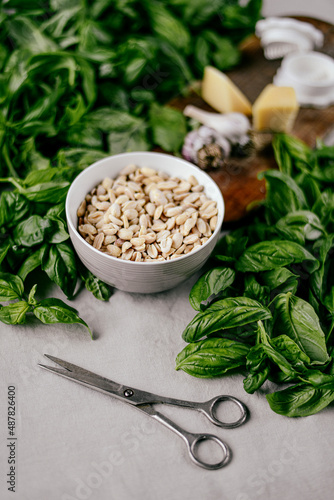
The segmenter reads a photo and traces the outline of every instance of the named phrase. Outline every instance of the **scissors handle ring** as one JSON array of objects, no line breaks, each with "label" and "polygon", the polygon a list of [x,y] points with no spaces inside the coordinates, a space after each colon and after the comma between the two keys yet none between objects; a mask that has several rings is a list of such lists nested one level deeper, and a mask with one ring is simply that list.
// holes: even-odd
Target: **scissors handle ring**
[{"label": "scissors handle ring", "polygon": [[[222,395],[214,398],[203,404],[201,411],[204,412],[208,419],[213,423],[218,426],[225,428],[235,428],[243,424],[247,418],[248,414],[247,407],[238,399],[232,396],[226,395]],[[225,401],[229,401],[236,405],[240,412],[240,417],[236,421],[230,422],[225,422],[217,418],[216,413],[217,408],[220,402],[224,402]]]},{"label": "scissors handle ring", "polygon": [[[210,434],[193,434],[191,439],[188,438],[188,449],[191,460],[197,465],[208,470],[216,470],[221,468],[228,464],[231,457],[231,453],[229,447],[218,437],[214,435]],[[209,463],[205,462],[198,457],[198,445],[205,441],[213,441],[219,445],[223,452],[223,459],[216,463]]]}]

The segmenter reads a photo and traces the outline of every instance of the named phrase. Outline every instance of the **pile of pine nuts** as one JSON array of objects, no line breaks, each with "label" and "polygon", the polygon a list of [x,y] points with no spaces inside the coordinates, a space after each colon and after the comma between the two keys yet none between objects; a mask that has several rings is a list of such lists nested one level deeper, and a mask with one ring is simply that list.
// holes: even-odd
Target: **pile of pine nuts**
[{"label": "pile of pine nuts", "polygon": [[152,168],[129,165],[121,171],[116,179],[106,178],[87,195],[77,210],[79,232],[84,239],[95,248],[114,257],[139,262],[149,262],[173,259],[186,254],[204,244],[214,232],[217,222],[217,201],[208,199],[204,192],[204,187],[192,176],[185,180],[169,176]]}]

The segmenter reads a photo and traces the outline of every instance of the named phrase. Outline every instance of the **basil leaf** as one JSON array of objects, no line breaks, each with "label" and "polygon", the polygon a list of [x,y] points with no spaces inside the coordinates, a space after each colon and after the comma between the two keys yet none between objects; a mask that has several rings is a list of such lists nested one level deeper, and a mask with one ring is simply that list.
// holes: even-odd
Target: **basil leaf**
[{"label": "basil leaf", "polygon": [[95,276],[87,269],[82,267],[80,270],[80,276],[84,282],[86,289],[92,293],[96,298],[100,300],[107,301],[110,297],[112,293],[110,287],[105,283]]},{"label": "basil leaf", "polygon": [[204,72],[205,67],[210,65],[210,46],[208,41],[201,35],[197,37],[195,44],[194,51],[194,55],[196,59],[197,65],[201,71],[202,72]]},{"label": "basil leaf", "polygon": [[275,134],[274,139],[273,137],[272,145],[276,162],[280,170],[281,171],[289,175],[293,174],[292,173],[293,165],[291,156],[284,143],[280,134]]},{"label": "basil leaf", "polygon": [[92,333],[86,322],[78,316],[77,311],[73,308],[69,306],[59,299],[55,298],[51,298],[49,299],[45,299],[41,301],[34,307],[33,312],[36,317],[45,324],[63,323],[70,324],[74,324],[76,323],[81,324],[87,328],[92,337]]},{"label": "basil leaf", "polygon": [[203,312],[198,313],[186,327],[182,335],[183,339],[187,342],[192,342],[198,340],[204,336],[219,330],[242,326],[252,322],[271,318],[271,314],[269,310],[258,302],[246,297],[236,297],[223,299],[213,303]]},{"label": "basil leaf", "polygon": [[322,224],[326,229],[328,233],[334,233],[334,219],[333,215],[334,207],[334,194],[332,190],[324,190],[318,198],[313,207],[312,206],[312,211],[318,216]]},{"label": "basil leaf", "polygon": [[256,337],[257,329],[257,324],[254,322],[248,324],[235,327],[229,328],[225,330],[219,330],[208,335],[211,339],[212,337],[217,338],[215,337],[237,340],[242,342],[244,341],[249,343],[253,342]]},{"label": "basil leaf", "polygon": [[0,321],[6,324],[21,324],[25,323],[26,319],[26,314],[30,309],[30,305],[25,301],[17,301],[19,302],[12,303],[6,306],[0,306]]},{"label": "basil leaf", "polygon": [[8,301],[16,299],[21,298],[24,292],[24,287],[23,282],[20,277],[9,273],[4,273],[0,272],[0,301]]},{"label": "basil leaf", "polygon": [[147,59],[144,57],[137,57],[136,59],[132,59],[129,61],[127,63],[124,67],[124,79],[127,84],[133,84],[137,82],[141,75],[142,76],[143,76],[147,62]]},{"label": "basil leaf", "polygon": [[11,243],[9,239],[4,237],[3,239],[0,235],[0,265],[5,258],[8,252],[11,247]]},{"label": "basil leaf", "polygon": [[67,140],[69,144],[74,145],[82,145],[90,148],[103,149],[103,136],[100,131],[96,128],[90,123],[84,122],[84,123],[73,125],[69,130],[67,134]]},{"label": "basil leaf", "polygon": [[16,192],[10,191],[5,191],[1,193],[0,204],[0,227],[6,226],[10,227],[14,226],[31,211],[31,206],[29,202],[23,196]]},{"label": "basil leaf", "polygon": [[55,282],[63,291],[68,298],[73,297],[77,281],[77,272],[75,255],[72,247],[65,243],[61,243],[57,245],[51,245],[42,257],[42,268],[53,282]]},{"label": "basil leaf", "polygon": [[46,218],[51,221],[51,227],[50,233],[48,237],[48,242],[50,243],[57,244],[65,241],[69,238],[69,234],[67,231],[67,227],[65,221],[60,218],[60,217],[50,215]]},{"label": "basil leaf", "polygon": [[32,306],[35,306],[37,303],[35,296],[37,288],[37,284],[35,284],[31,289],[28,296],[28,304]]},{"label": "basil leaf", "polygon": [[333,297],[334,291],[334,264],[331,256],[334,246],[334,236],[330,235],[317,241],[314,245],[313,250],[318,256],[321,265],[310,277],[310,283],[311,289],[316,298],[333,314],[334,310],[331,297]]},{"label": "basil leaf", "polygon": [[327,389],[334,390],[334,375],[325,373],[320,372],[322,371],[312,369],[314,370],[309,370],[300,377],[305,382],[309,383],[314,387],[319,387],[323,389]]},{"label": "basil leaf", "polygon": [[265,202],[266,212],[266,217],[268,224],[273,224],[283,217],[290,213],[307,208],[307,204],[305,196],[303,192],[294,179],[287,174],[276,170],[268,170],[257,175],[259,179],[266,178],[266,198]]},{"label": "basil leaf", "polygon": [[185,55],[180,53],[180,51],[169,43],[161,40],[158,45],[166,62],[166,69],[164,66],[164,71],[162,76],[159,75],[159,84],[156,90],[156,94],[160,95],[160,89],[161,87],[161,92],[175,95],[172,90],[173,84],[168,76],[173,73],[177,85],[184,86],[189,84],[193,77],[192,70]]},{"label": "basil leaf", "polygon": [[183,12],[183,16],[186,23],[192,26],[200,26],[208,21],[217,14],[217,9],[221,4],[220,0],[213,0],[211,4],[204,3],[200,0],[194,0],[190,3],[186,0],[171,0],[169,3],[173,5],[182,6]]},{"label": "basil leaf", "polygon": [[271,300],[277,295],[281,293],[286,293],[290,292],[294,295],[297,291],[299,284],[298,276],[284,267],[261,273],[261,279],[271,290],[270,296]]},{"label": "basil leaf", "polygon": [[31,272],[41,265],[42,261],[42,258],[47,247],[45,244],[38,249],[34,252],[29,255],[18,270],[17,275],[24,281],[29,273]]},{"label": "basil leaf", "polygon": [[112,155],[121,153],[125,152],[142,151],[146,151],[150,149],[150,144],[147,137],[147,127],[148,126],[141,122],[136,124],[131,128],[124,131],[116,131],[110,132],[108,136],[108,140],[109,150]]},{"label": "basil leaf", "polygon": [[150,124],[152,128],[153,140],[155,144],[162,147],[165,151],[172,152],[178,151],[182,145],[187,132],[186,125],[186,121],[184,116],[180,111],[164,106],[160,106],[154,102],[150,108],[149,114]]},{"label": "basil leaf", "polygon": [[[258,370],[254,372],[250,372],[247,376],[243,381],[243,385],[244,389],[247,393],[252,394],[261,387],[268,378],[270,373],[270,367],[264,363],[262,367]],[[249,359],[251,360],[251,356]]]},{"label": "basil leaf", "polygon": [[194,309],[200,311],[201,309],[201,304],[209,299],[212,295],[216,295],[230,286],[233,282],[235,278],[235,271],[229,268],[219,267],[210,270],[203,275],[199,279],[192,288],[189,297],[190,303]]},{"label": "basil leaf", "polygon": [[298,179],[298,184],[303,191],[307,202],[308,208],[312,210],[312,208],[321,196],[321,192],[320,187],[318,182],[312,178],[311,178],[309,174],[301,174]]},{"label": "basil leaf", "polygon": [[222,375],[231,370],[245,365],[245,361],[249,348],[248,346],[242,343],[231,340],[223,339],[213,338],[203,340],[199,342],[188,344],[178,355],[176,359],[176,370],[182,370],[191,375],[203,378],[209,378]]},{"label": "basil leaf", "polygon": [[269,375],[270,369],[269,361],[277,365],[287,378],[294,377],[295,373],[294,369],[284,356],[277,350],[273,347],[265,330],[262,321],[258,321],[258,326],[257,335],[258,341],[256,345],[251,348],[247,356],[247,363],[246,367],[249,372],[249,374],[244,381],[244,387],[246,391],[252,393],[260,387]]},{"label": "basil leaf", "polygon": [[57,173],[57,169],[53,168],[45,168],[47,169],[38,170],[34,170],[28,173],[24,180],[24,183],[26,187],[30,187],[38,185],[44,183],[52,181]]},{"label": "basil leaf", "polygon": [[40,31],[31,17],[18,15],[14,17],[16,18],[9,20],[7,29],[9,30],[10,38],[14,40],[20,46],[27,48],[33,52],[55,50],[57,46],[52,40]]},{"label": "basil leaf", "polygon": [[127,151],[146,150],[150,148],[150,145],[147,134],[148,125],[143,119],[132,115],[126,111],[122,110],[117,110],[113,108],[101,108],[87,115],[87,122],[107,134],[107,141],[110,154],[116,154]]},{"label": "basil leaf", "polygon": [[31,215],[29,218],[19,223],[14,229],[13,234],[14,242],[18,245],[26,247],[32,247],[42,243],[45,237],[47,231],[51,229],[52,225],[51,221],[38,215]]},{"label": "basil leaf", "polygon": [[278,366],[280,370],[284,373],[285,376],[290,377],[295,377],[295,371],[291,365],[286,359],[280,352],[276,350],[269,344],[259,344],[254,347],[254,349],[264,353],[265,356],[272,362]]},{"label": "basil leaf", "polygon": [[266,395],[266,397],[272,410],[276,413],[290,417],[303,417],[315,414],[325,408],[334,400],[334,389],[322,389],[321,387],[317,388],[309,384],[305,384],[301,383],[280,391]]},{"label": "basil leaf", "polygon": [[[329,292],[327,294],[323,300],[323,304],[328,310],[331,314],[332,315],[334,315],[334,285],[332,285]],[[333,319],[332,321],[332,329],[333,327]]]},{"label": "basil leaf", "polygon": [[269,287],[265,286],[261,286],[253,275],[246,275],[244,281],[244,295],[250,298],[258,301],[266,305],[270,302],[270,291]]},{"label": "basil leaf", "polygon": [[249,246],[260,241],[269,240],[275,240],[278,236],[275,226],[271,226],[266,223],[259,220],[256,220],[254,224],[247,226],[247,233]]},{"label": "basil leaf", "polygon": [[287,293],[283,294],[277,296],[274,302],[274,319],[273,330],[276,336],[284,334],[291,338],[299,347],[311,360],[315,364],[324,363],[328,361],[329,357],[327,352],[324,333],[321,328],[318,317],[313,308],[309,303],[300,298]]},{"label": "basil leaf", "polygon": [[53,219],[54,217],[57,218],[65,220],[65,204],[62,202],[52,206],[47,210],[46,215],[47,218]]},{"label": "basil leaf", "polygon": [[311,364],[311,360],[307,354],[300,348],[296,342],[286,335],[283,334],[277,337],[270,339],[270,342],[273,347],[285,357],[288,362],[292,365],[294,369],[300,372],[304,371],[306,366]]},{"label": "basil leaf", "polygon": [[226,6],[224,10],[224,14],[221,21],[223,26],[228,28],[233,29],[237,28],[241,30],[244,35],[249,32],[252,28],[251,28],[255,19],[259,19],[257,16],[259,15],[258,11],[259,1],[257,0],[251,0],[246,4],[240,4],[240,2],[234,2],[230,3]]},{"label": "basil leaf", "polygon": [[[295,380],[299,378],[303,380],[307,377],[308,371],[307,365],[311,364],[311,360],[298,346],[292,339],[285,335],[270,339],[263,326],[262,322],[258,321],[258,343],[252,347],[247,355],[247,362],[246,367],[249,372],[248,376],[244,380],[244,387],[247,393],[254,393],[264,382],[270,376],[278,381],[278,377],[281,383],[285,381]],[[275,365],[281,371],[277,373],[270,369],[269,361]]]},{"label": "basil leaf", "polygon": [[6,259],[4,263],[3,268],[7,270],[8,269],[12,271],[15,271],[22,261],[29,255],[30,251],[31,251],[29,247],[17,246],[19,245],[12,244],[12,245],[6,255]]},{"label": "basil leaf", "polygon": [[283,284],[291,278],[295,278],[297,276],[285,267],[281,267],[276,269],[260,273],[261,278],[262,282],[272,290],[277,288]]},{"label": "basil leaf", "polygon": [[41,183],[27,188],[21,188],[20,193],[25,196],[28,200],[41,203],[43,202],[50,203],[58,203],[65,200],[66,196],[70,183],[68,182],[52,182]]},{"label": "basil leaf", "polygon": [[287,215],[279,220],[276,225],[277,231],[281,234],[283,238],[292,240],[304,245],[305,239],[314,241],[326,233],[317,215],[309,211],[298,211]]},{"label": "basil leaf", "polygon": [[92,124],[100,130],[107,134],[111,132],[124,132],[128,129],[139,128],[145,124],[144,120],[135,116],[131,115],[129,112],[112,108],[114,107],[104,107],[96,109],[87,115],[87,121]]},{"label": "basil leaf", "polygon": [[310,175],[316,179],[325,183],[332,184],[334,181],[334,172],[333,165],[329,165],[325,167],[320,167],[318,166],[314,168],[310,174]]},{"label": "basil leaf", "polygon": [[[297,243],[302,246],[305,245],[305,236],[301,228],[297,226],[290,226],[284,222],[280,222],[282,223],[276,225],[277,231],[280,236],[285,240],[288,240]],[[281,218],[279,222],[283,220]]]},{"label": "basil leaf", "polygon": [[312,152],[309,146],[308,146],[298,138],[285,134],[275,134],[273,141],[273,148],[276,161],[281,171],[291,176],[293,173],[293,168],[296,161],[304,164],[309,165]]},{"label": "basil leaf", "polygon": [[150,22],[153,30],[157,35],[173,45],[177,48],[182,49],[185,53],[189,53],[191,42],[190,34],[184,24],[160,3],[148,2],[147,5]]},{"label": "basil leaf", "polygon": [[273,240],[271,241],[262,241],[246,249],[239,259],[236,263],[236,269],[243,272],[252,272],[265,271],[279,268],[294,263],[303,263],[310,273],[319,267],[319,262],[313,255],[300,245],[291,241],[281,240]]},{"label": "basil leaf", "polygon": [[240,54],[229,38],[217,35],[214,31],[210,30],[206,30],[201,33],[209,47],[210,58],[212,58],[213,65],[220,68],[221,72],[232,67],[237,64],[240,60]]},{"label": "basil leaf", "polygon": [[239,230],[234,232],[226,235],[219,240],[213,252],[213,257],[218,260],[228,262],[232,262],[236,261],[245,250],[248,241],[248,237],[241,234]]}]

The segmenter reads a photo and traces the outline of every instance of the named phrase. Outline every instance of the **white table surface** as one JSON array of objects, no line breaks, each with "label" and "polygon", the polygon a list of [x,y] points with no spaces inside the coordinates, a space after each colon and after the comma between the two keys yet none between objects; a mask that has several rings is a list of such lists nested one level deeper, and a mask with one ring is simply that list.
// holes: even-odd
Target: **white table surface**
[{"label": "white table surface", "polygon": [[[209,380],[197,379],[174,369],[176,355],[185,346],[180,333],[195,314],[187,299],[194,277],[177,289],[154,295],[137,295],[116,291],[108,303],[97,301],[85,290],[74,303],[81,315],[94,329],[98,339],[92,341],[83,327],[59,325],[1,326],[0,479],[0,499],[28,500],[157,500],[199,499],[254,500],[332,499],[334,486],[333,463],[334,451],[333,408],[327,409],[317,415],[301,419],[291,419],[272,413],[263,394],[249,395],[243,391],[241,375]],[[122,383],[163,395],[192,400],[205,400],[220,394],[231,394],[243,400],[250,410],[250,419],[241,428],[226,430],[213,426],[203,415],[186,409],[158,406],[160,410],[188,430],[195,432],[211,432],[226,440],[234,454],[229,466],[216,471],[200,469],[189,460],[185,445],[179,437],[152,419],[121,402],[43,370],[36,365],[47,361],[43,353],[52,354]],[[8,492],[6,483],[7,463],[6,398],[8,384],[16,387],[17,413],[17,469],[16,494]],[[60,290],[53,293],[64,299]]]}]

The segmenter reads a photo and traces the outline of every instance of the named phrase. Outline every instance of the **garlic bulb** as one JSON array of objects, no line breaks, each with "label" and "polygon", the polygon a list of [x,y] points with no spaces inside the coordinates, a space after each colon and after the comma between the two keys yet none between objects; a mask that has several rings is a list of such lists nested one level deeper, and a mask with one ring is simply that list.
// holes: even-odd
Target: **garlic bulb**
[{"label": "garlic bulb", "polygon": [[182,156],[187,160],[197,164],[197,159],[198,151],[204,147],[213,143],[218,144],[221,149],[222,156],[226,157],[230,155],[231,147],[230,142],[214,130],[206,126],[202,126],[195,130],[189,132],[185,138],[182,150]]},{"label": "garlic bulb", "polygon": [[233,144],[240,143],[244,143],[248,141],[248,136],[246,141],[247,134],[251,127],[250,123],[247,117],[241,113],[234,112],[225,114],[209,112],[203,110],[192,105],[188,105],[184,110],[184,115],[196,120],[207,127],[214,130],[221,136],[222,136]]}]

